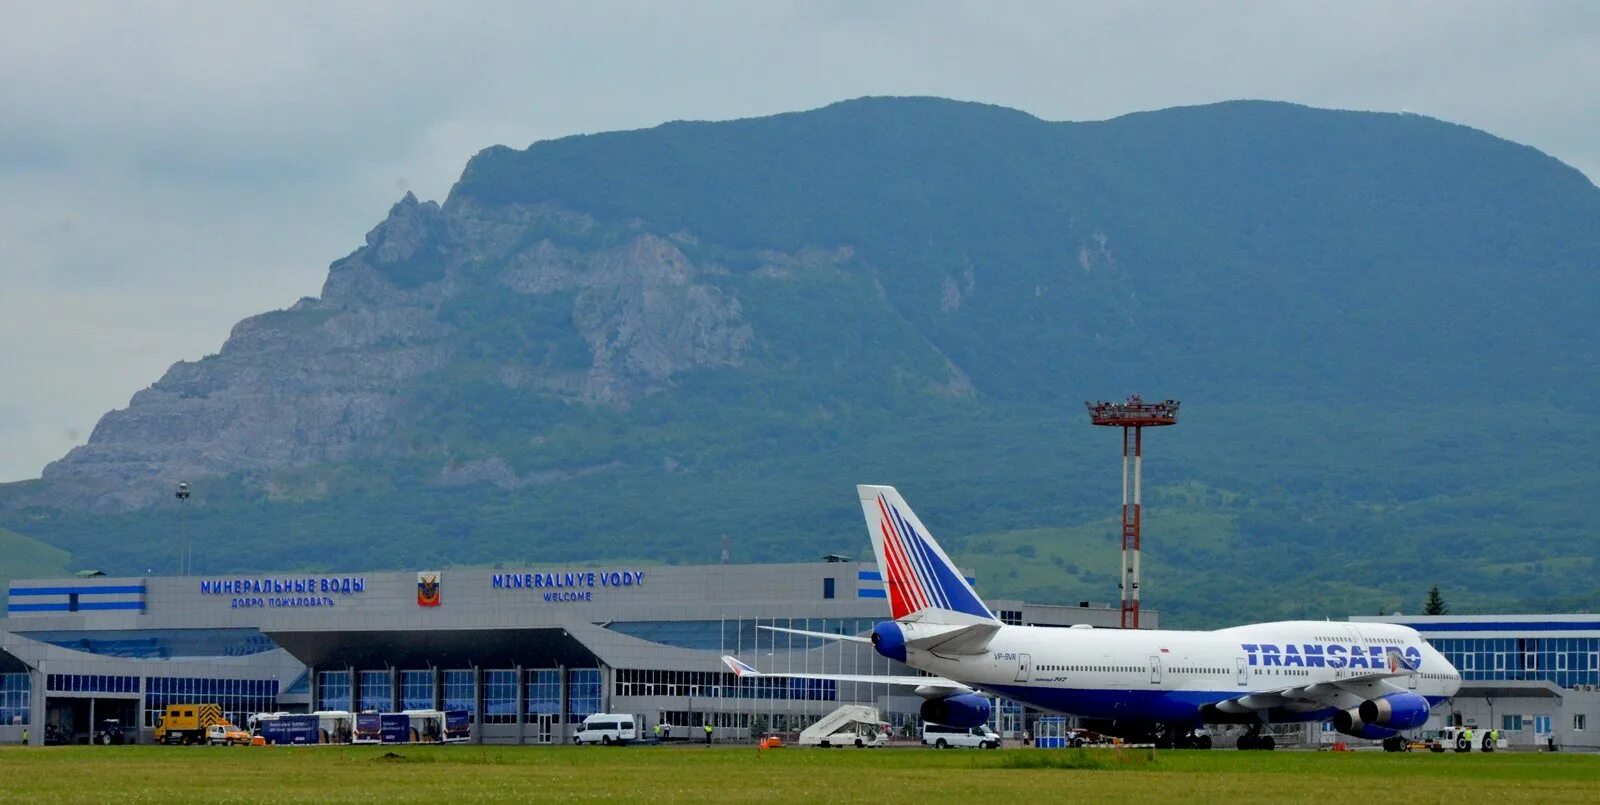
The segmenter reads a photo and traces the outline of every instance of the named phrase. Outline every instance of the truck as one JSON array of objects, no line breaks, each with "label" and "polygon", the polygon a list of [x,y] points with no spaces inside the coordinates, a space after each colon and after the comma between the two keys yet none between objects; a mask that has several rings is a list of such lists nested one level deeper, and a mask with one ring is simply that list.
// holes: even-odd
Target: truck
[{"label": "truck", "polygon": [[886,744],[888,725],[882,721],[877,708],[861,705],[845,705],[826,715],[800,733],[797,741],[800,746],[836,747],[853,746],[860,748],[879,747]]},{"label": "truck", "polygon": [[154,740],[158,743],[173,745],[202,743],[207,739],[207,729],[215,724],[226,723],[219,705],[210,703],[192,704],[170,704],[158,717],[158,723],[154,733]]}]

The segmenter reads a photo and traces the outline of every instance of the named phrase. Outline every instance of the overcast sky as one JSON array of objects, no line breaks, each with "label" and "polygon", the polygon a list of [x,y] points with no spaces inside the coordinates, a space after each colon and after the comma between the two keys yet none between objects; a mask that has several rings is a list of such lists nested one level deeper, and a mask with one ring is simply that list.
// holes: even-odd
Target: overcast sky
[{"label": "overcast sky", "polygon": [[441,201],[469,156],[484,147],[690,119],[726,119],[804,109],[863,95],[935,95],[1012,106],[1051,120],[1101,119],[1141,110],[1242,98],[1280,99],[1327,107],[1414,112],[1470,125],[1532,145],[1600,179],[1600,3],[1133,3],[861,2],[611,3],[455,2],[91,3],[0,0],[0,481],[37,477],[43,465],[86,439],[99,416],[158,379],[171,363],[217,351],[235,321],[318,293],[329,262],[350,252],[406,190]]}]

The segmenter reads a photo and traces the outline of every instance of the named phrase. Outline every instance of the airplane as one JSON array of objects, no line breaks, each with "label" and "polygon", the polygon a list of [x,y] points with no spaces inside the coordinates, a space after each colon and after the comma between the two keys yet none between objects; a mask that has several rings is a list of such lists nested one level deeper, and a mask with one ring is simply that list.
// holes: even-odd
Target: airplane
[{"label": "airplane", "polygon": [[1261,730],[1268,723],[1331,721],[1337,731],[1357,738],[1382,739],[1385,750],[1400,751],[1406,744],[1400,732],[1423,726],[1433,708],[1453,697],[1462,683],[1459,672],[1411,628],[1395,624],[1307,621],[1270,622],[1206,631],[1096,629],[1084,624],[1065,628],[1004,624],[990,611],[900,494],[892,486],[857,486],[877,562],[886,586],[892,619],[878,623],[867,637],[761,626],[809,637],[871,644],[877,653],[923,674],[897,676],[762,672],[730,655],[722,659],[738,677],[808,678],[907,686],[923,699],[922,720],[954,727],[975,727],[990,720],[990,696],[1005,697],[1038,709],[1095,720],[1109,734],[1152,741],[1159,747],[1211,748],[1211,736],[1195,732],[1205,724],[1247,724],[1237,748],[1272,750],[1276,740]]}]

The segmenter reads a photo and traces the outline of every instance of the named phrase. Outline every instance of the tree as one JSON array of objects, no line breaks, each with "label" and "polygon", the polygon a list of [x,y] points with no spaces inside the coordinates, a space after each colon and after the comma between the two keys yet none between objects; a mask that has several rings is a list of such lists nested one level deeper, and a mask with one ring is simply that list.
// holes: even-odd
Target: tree
[{"label": "tree", "polygon": [[1434,584],[1430,590],[1424,608],[1424,614],[1429,615],[1446,615],[1449,611],[1448,607],[1442,598],[1437,584]]}]

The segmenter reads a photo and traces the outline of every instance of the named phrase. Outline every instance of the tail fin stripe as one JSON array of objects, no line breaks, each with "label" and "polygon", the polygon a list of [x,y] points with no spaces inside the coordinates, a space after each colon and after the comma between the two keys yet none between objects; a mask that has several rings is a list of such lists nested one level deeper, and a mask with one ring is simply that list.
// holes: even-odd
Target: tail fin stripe
[{"label": "tail fin stripe", "polygon": [[892,617],[898,619],[915,610],[909,599],[909,592],[903,578],[894,550],[893,542],[889,535],[887,521],[882,521],[879,526],[884,538],[884,557],[886,574],[885,585],[889,593]]},{"label": "tail fin stripe", "polygon": [[890,594],[892,616],[897,619],[916,609],[895,552],[887,521],[883,520],[879,524],[883,537],[884,555],[886,576],[885,584]]},{"label": "tail fin stripe", "polygon": [[879,505],[882,516],[880,526],[884,535],[885,553],[896,585],[900,592],[905,605],[905,611],[901,613],[899,607],[893,607],[895,618],[923,609],[928,603],[922,598],[907,557],[904,553],[904,547],[892,532],[892,518],[885,503],[880,496]]},{"label": "tail fin stripe", "polygon": [[940,608],[949,609],[948,602],[939,585],[928,557],[917,541],[910,538],[914,531],[895,507],[891,506],[890,510],[894,520],[894,524],[903,549],[912,557],[920,584],[922,589],[928,593],[932,603]]}]

